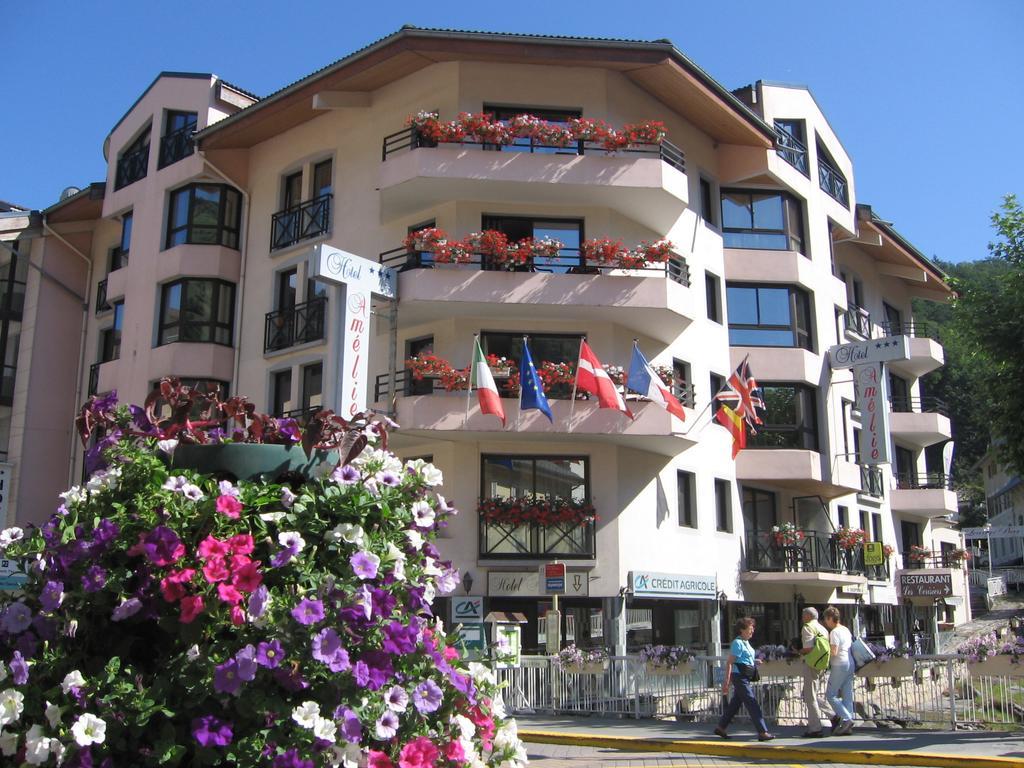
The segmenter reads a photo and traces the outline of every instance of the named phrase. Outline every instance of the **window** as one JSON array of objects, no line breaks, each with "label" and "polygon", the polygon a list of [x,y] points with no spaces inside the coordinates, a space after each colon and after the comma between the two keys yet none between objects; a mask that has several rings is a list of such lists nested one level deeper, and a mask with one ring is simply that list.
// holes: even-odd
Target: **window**
[{"label": "window", "polygon": [[[579,219],[564,219],[484,215],[482,219],[482,229],[500,231],[511,241],[517,241],[526,238],[541,239],[547,237],[560,241],[564,246],[557,257],[534,259],[531,264],[520,268],[525,271],[537,271],[563,273],[580,270],[586,266],[581,260],[580,245],[584,238],[583,229],[583,221]],[[482,265],[483,269],[494,269],[486,256]]]},{"label": "window", "polygon": [[297,268],[294,267],[289,269],[281,271],[277,273],[277,290],[276,301],[278,310],[287,310],[295,307],[297,296]]},{"label": "window", "polygon": [[302,397],[301,406],[303,411],[322,407],[322,376],[323,366],[320,362],[302,367]]},{"label": "window", "polygon": [[922,544],[920,524],[903,520],[901,523],[902,547],[904,552],[909,552],[912,546],[921,546]]},{"label": "window", "polygon": [[883,538],[882,517],[880,513],[871,513],[871,520],[872,524],[871,531],[871,540],[881,542]]},{"label": "window", "polygon": [[[577,334],[529,334],[529,345],[535,367],[540,370],[544,362],[562,363],[566,362],[575,364],[578,360],[581,336]],[[508,358],[517,366],[521,360],[524,334],[520,332],[482,332],[481,337],[481,346],[485,355],[492,354]],[[572,384],[557,384],[547,389],[545,393],[548,398],[568,399],[571,395]],[[500,390],[504,381],[498,379],[498,386]]]},{"label": "window", "polygon": [[[434,338],[432,335],[408,340],[405,343],[406,354],[405,359],[427,355],[432,355],[434,351]],[[407,372],[405,376],[405,395],[410,396],[432,394],[434,387],[434,379],[426,378],[417,381]]]},{"label": "window", "polygon": [[691,371],[691,367],[688,362],[674,358],[672,365],[672,394],[684,405],[690,407],[694,407],[694,389],[692,384]]},{"label": "window", "polygon": [[853,402],[846,399],[841,399],[844,454],[844,458],[850,459],[852,455],[850,444],[850,431],[852,420],[852,416]]},{"label": "window", "polygon": [[768,533],[778,522],[777,515],[776,494],[769,491],[743,486],[743,517],[746,534]]},{"label": "window", "polygon": [[893,412],[912,412],[912,402],[910,396],[910,385],[908,380],[894,374],[890,371],[888,374],[889,392],[889,396]]},{"label": "window", "polygon": [[727,284],[727,301],[729,325],[729,343],[734,346],[759,346],[796,347],[812,350],[810,297],[801,289],[790,286],[764,286],[741,284]]},{"label": "window", "polygon": [[168,111],[166,115],[164,134],[161,139],[158,161],[158,168],[164,168],[194,153],[194,142],[193,137],[197,124],[197,112]]},{"label": "window", "polygon": [[316,199],[332,193],[332,170],[333,164],[330,158],[313,166],[313,180],[312,197]]},{"label": "window", "polygon": [[725,386],[725,377],[712,371],[710,374],[710,396],[712,401],[714,401],[715,396],[722,391]]},{"label": "window", "polygon": [[148,167],[150,144],[151,126],[147,125],[130,145],[125,148],[118,157],[115,175],[115,190],[120,189],[146,176],[148,171]]},{"label": "window", "polygon": [[213,343],[231,346],[233,335],[235,285],[221,280],[183,279],[163,286],[162,291],[158,345],[179,342]]},{"label": "window", "polygon": [[274,415],[281,416],[288,411],[291,400],[292,374],[291,367],[286,369],[272,373],[272,412]]},{"label": "window", "polygon": [[714,226],[718,223],[715,214],[715,210],[712,185],[708,179],[703,176],[699,178],[699,184],[701,208],[701,216],[707,224]]},{"label": "window", "polygon": [[774,123],[776,134],[777,154],[806,176],[809,176],[806,143],[805,124],[803,120],[784,120],[776,119]]},{"label": "window", "polygon": [[848,507],[838,504],[837,509],[838,527],[842,528],[848,526],[849,516]]},{"label": "window", "polygon": [[582,502],[589,499],[588,471],[588,458],[584,456],[550,456],[486,455],[482,455],[481,498],[517,498],[521,497],[558,498]]},{"label": "window", "polygon": [[695,493],[695,475],[689,471],[677,470],[678,526],[697,528]]},{"label": "window", "polygon": [[756,435],[748,438],[748,447],[804,449],[818,451],[818,437],[816,415],[816,391],[810,387],[800,384],[761,384],[765,407],[764,423]]},{"label": "window", "polygon": [[240,195],[236,190],[225,185],[213,184],[192,184],[171,193],[166,243],[165,247],[170,248],[182,244],[215,244],[235,249],[239,248]]},{"label": "window", "polygon": [[846,178],[838,168],[838,165],[821,143],[817,141],[817,153],[820,188],[845,207],[849,207],[849,197],[848,184]]},{"label": "window", "polygon": [[298,171],[284,177],[282,181],[282,208],[286,210],[299,205],[302,201],[302,172]]},{"label": "window", "polygon": [[722,318],[720,302],[720,278],[712,273],[705,271],[707,318],[717,323],[722,323]]},{"label": "window", "polygon": [[121,345],[123,322],[124,302],[120,301],[113,304],[113,322],[112,326],[101,331],[101,355],[100,362],[107,362],[119,359]]},{"label": "window", "polygon": [[723,239],[724,246],[730,248],[803,251],[803,223],[800,203],[793,197],[783,192],[734,190],[723,190],[721,195]]},{"label": "window", "polygon": [[109,272],[115,271],[127,265],[128,263],[132,229],[133,225],[133,212],[129,211],[122,216],[122,229],[119,245],[111,249],[110,256],[110,263]]},{"label": "window", "polygon": [[901,311],[894,307],[888,303],[883,301],[883,311],[885,318],[885,324],[883,329],[887,335],[897,335],[902,333],[904,329]]},{"label": "window", "polygon": [[732,532],[730,485],[729,481],[716,478],[714,481],[714,485],[716,512],[716,526],[718,531],[725,532]]}]

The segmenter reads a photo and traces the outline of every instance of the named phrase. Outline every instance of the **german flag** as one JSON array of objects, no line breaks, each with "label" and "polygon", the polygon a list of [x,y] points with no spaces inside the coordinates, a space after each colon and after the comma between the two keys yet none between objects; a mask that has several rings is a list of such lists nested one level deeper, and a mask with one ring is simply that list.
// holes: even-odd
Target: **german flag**
[{"label": "german flag", "polygon": [[733,438],[732,457],[734,460],[737,455],[746,445],[746,431],[743,418],[735,411],[728,406],[723,404],[718,409],[715,416],[716,420],[730,432]]}]

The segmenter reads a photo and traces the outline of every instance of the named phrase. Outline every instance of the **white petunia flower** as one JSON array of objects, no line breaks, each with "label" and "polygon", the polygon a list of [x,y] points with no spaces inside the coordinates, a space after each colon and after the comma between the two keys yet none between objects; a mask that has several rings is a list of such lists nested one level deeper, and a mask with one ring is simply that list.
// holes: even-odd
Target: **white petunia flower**
[{"label": "white petunia flower", "polygon": [[468,663],[468,669],[470,674],[477,683],[481,683],[489,685],[496,685],[496,677],[494,672],[488,665],[473,661]]},{"label": "white petunia flower", "polygon": [[365,533],[360,525],[348,523],[341,523],[328,533],[328,537],[335,542],[342,541],[346,543],[355,545],[361,548],[363,547]]},{"label": "white petunia flower", "polygon": [[24,538],[24,532],[22,528],[14,526],[0,531],[0,550],[4,550],[13,543]]},{"label": "white petunia flower", "polygon": [[421,549],[424,543],[424,538],[422,534],[414,529],[406,529],[405,534],[406,538],[412,547],[417,550]]},{"label": "white petunia flower", "polygon": [[50,745],[51,739],[45,735],[41,725],[35,724],[30,728],[26,734],[26,741],[25,762],[31,765],[41,765],[48,761],[50,754]]},{"label": "white petunia flower", "polygon": [[437,565],[437,560],[429,556],[425,558],[423,573],[428,576],[441,576],[443,573],[442,569]]},{"label": "white petunia flower", "polygon": [[279,533],[278,538],[279,544],[283,547],[294,550],[295,553],[300,552],[304,549],[306,543],[299,533],[293,531]]},{"label": "white petunia flower", "polygon": [[476,732],[476,726],[468,717],[458,714],[453,718],[459,729],[461,738],[467,740],[471,740]]},{"label": "white petunia flower", "polygon": [[9,688],[0,693],[0,728],[18,720],[24,710],[24,695],[15,689]]},{"label": "white petunia flower", "polygon": [[309,729],[314,728],[318,719],[320,719],[320,709],[319,704],[313,701],[307,701],[294,708],[291,715],[293,720],[302,727]]},{"label": "white petunia flower", "polygon": [[4,732],[0,734],[0,753],[4,756],[12,756],[16,754],[18,750],[19,735],[16,733]]},{"label": "white petunia flower", "polygon": [[316,717],[312,730],[316,738],[333,743],[336,741],[337,725],[333,719],[322,717]]},{"label": "white petunia flower", "polygon": [[179,442],[177,439],[167,439],[163,440],[159,440],[156,445],[158,450],[168,455],[172,455]]},{"label": "white petunia flower", "polygon": [[66,506],[75,503],[81,503],[87,500],[88,497],[86,492],[81,487],[76,485],[66,491],[59,494],[59,496],[63,501]]},{"label": "white petunia flower", "polygon": [[76,743],[81,747],[89,746],[93,744],[103,743],[105,739],[106,723],[101,719],[89,713],[83,713],[75,722],[71,727],[71,731]]},{"label": "white petunia flower", "polygon": [[61,721],[62,711],[59,706],[46,701],[45,716],[51,728],[56,728]]},{"label": "white petunia flower", "polygon": [[329,763],[334,768],[359,768],[366,765],[365,755],[358,744],[348,744],[344,746],[336,745],[329,747],[326,753]]},{"label": "white petunia flower", "polygon": [[85,685],[86,681],[79,670],[74,670],[66,674],[61,684],[62,693],[68,694],[73,687],[81,687]]},{"label": "white petunia flower", "polygon": [[194,644],[188,649],[187,653],[187,657],[188,661],[193,662],[197,660],[201,654],[198,644]]},{"label": "white petunia flower", "polygon": [[429,528],[435,523],[435,511],[426,501],[418,501],[412,504],[411,510],[413,515],[413,521],[416,526],[420,528]]},{"label": "white petunia flower", "polygon": [[262,513],[259,515],[260,519],[266,522],[278,522],[286,516],[285,512],[278,511],[276,512]]}]

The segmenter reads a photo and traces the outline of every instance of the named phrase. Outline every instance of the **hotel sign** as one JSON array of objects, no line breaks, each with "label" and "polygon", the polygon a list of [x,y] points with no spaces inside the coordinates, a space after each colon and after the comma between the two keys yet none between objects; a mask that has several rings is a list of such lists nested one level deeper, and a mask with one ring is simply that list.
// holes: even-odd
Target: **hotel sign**
[{"label": "hotel sign", "polygon": [[876,362],[853,367],[856,403],[861,415],[862,431],[860,437],[860,465],[877,465],[889,462],[889,436],[887,378],[883,365]]},{"label": "hotel sign", "polygon": [[953,595],[952,573],[899,573],[897,586],[898,594],[902,597],[946,598]]},{"label": "hotel sign", "polygon": [[702,599],[713,600],[717,598],[717,577],[642,571],[630,571],[629,576],[629,584],[634,597],[661,597],[681,599]]},{"label": "hotel sign", "polygon": [[851,368],[860,365],[910,359],[907,336],[889,336],[882,338],[832,346],[828,351],[830,366],[834,369]]},{"label": "hotel sign", "polygon": [[[542,597],[550,594],[545,591],[545,585],[540,569],[527,571],[489,571],[487,575],[488,586],[487,593],[489,597]],[[559,594],[569,597],[589,597],[589,572],[585,570],[566,569],[564,591]]]}]

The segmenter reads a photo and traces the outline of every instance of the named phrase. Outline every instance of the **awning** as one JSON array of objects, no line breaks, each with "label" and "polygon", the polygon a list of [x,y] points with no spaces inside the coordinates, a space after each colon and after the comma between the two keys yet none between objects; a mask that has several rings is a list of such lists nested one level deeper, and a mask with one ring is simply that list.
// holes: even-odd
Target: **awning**
[{"label": "awning", "polygon": [[495,611],[487,614],[485,621],[487,623],[503,623],[522,624],[529,623],[524,613],[516,612],[499,612]]},{"label": "awning", "polygon": [[960,606],[964,604],[964,598],[961,596],[946,596],[948,597],[942,598],[942,602],[948,606]]}]

